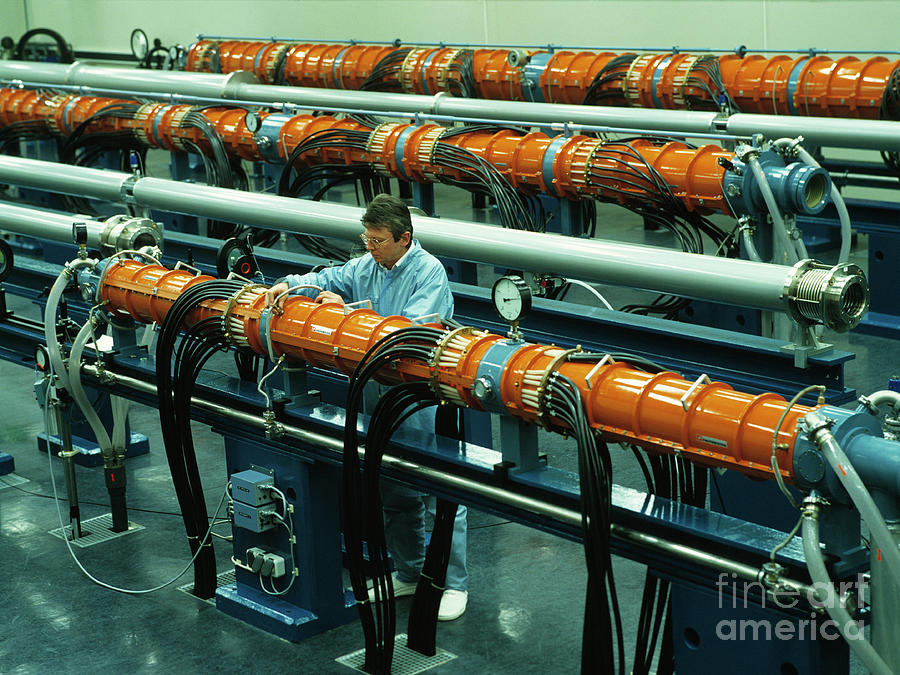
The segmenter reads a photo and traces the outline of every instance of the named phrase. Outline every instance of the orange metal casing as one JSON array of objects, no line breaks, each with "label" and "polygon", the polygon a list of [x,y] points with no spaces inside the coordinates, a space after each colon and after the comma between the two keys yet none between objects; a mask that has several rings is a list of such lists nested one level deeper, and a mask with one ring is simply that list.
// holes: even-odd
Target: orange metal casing
[{"label": "orange metal casing", "polygon": [[200,40],[192,45],[185,57],[185,70],[195,72],[212,72],[212,58],[215,53],[219,43],[215,41],[207,40]]},{"label": "orange metal casing", "polygon": [[[780,396],[769,393],[755,396],[735,390],[717,381],[691,390],[694,384],[671,372],[653,374],[632,368],[623,362],[607,364],[592,374],[596,363],[560,361],[561,349],[548,346],[524,343],[505,363],[499,388],[504,406],[511,415],[535,423],[550,423],[521,394],[525,388],[535,393],[534,385],[525,383],[526,374],[553,371],[570,379],[579,389],[591,425],[609,439],[626,441],[660,453],[681,453],[702,464],[729,467],[758,478],[772,478],[770,459],[774,430],[788,403]],[[349,373],[364,354],[379,339],[412,323],[404,317],[382,317],[365,308],[344,313],[344,308],[334,304],[319,305],[304,297],[289,297],[284,304],[284,313],[270,317],[269,336],[276,354]],[[102,282],[101,295],[109,312],[144,322],[162,322],[171,305],[186,288],[212,278],[130,260],[113,261]],[[435,383],[453,387],[469,406],[484,409],[470,391],[485,351],[502,337],[481,333],[464,338],[469,342],[455,365],[434,368],[420,362],[401,360],[381,371],[379,379],[389,382],[430,379]],[[811,408],[797,404],[788,411],[777,435],[779,467],[787,480],[792,476],[792,449],[798,433],[797,420]],[[260,353],[267,353],[260,337],[260,318],[265,297],[261,293],[251,304],[233,304],[230,316],[241,321],[250,347]],[[222,315],[229,305],[224,299],[204,302],[186,318],[186,326],[208,317]]]},{"label": "orange metal casing", "polygon": [[[613,59],[620,55],[612,52],[568,51],[556,51],[548,61],[540,78],[540,84],[545,101],[555,103],[582,104],[587,90],[597,74]],[[607,90],[611,90],[618,87],[608,86]]]},{"label": "orange metal casing", "polygon": [[473,56],[473,77],[478,98],[518,101],[522,100],[521,89],[522,72],[520,67],[510,66],[507,59],[510,50],[500,49],[475,49]]}]

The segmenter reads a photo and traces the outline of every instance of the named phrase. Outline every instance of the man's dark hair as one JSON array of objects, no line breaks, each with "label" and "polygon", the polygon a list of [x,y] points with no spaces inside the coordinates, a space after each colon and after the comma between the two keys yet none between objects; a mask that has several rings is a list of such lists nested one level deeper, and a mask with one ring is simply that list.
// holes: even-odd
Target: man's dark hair
[{"label": "man's dark hair", "polygon": [[391,232],[395,241],[399,241],[404,232],[413,232],[410,211],[406,204],[398,198],[388,194],[379,194],[369,203],[361,221],[364,226],[373,227],[387,227]]}]

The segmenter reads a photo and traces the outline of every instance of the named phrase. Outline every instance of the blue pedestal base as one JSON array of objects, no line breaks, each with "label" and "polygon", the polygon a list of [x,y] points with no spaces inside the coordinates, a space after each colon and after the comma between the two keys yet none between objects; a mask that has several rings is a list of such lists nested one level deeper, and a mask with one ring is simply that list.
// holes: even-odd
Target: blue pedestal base
[{"label": "blue pedestal base", "polygon": [[[97,444],[79,437],[73,437],[73,449],[78,452],[74,459],[76,464],[87,467],[94,467],[103,465],[103,459],[101,451]],[[149,441],[147,437],[141,434],[132,432],[127,443],[125,453],[126,458],[137,456],[149,452]],[[42,432],[37,435],[38,449],[42,452],[47,452],[47,435]],[[58,437],[52,436],[50,442],[50,448],[53,455],[58,455],[60,448]]]},{"label": "blue pedestal base", "polygon": [[12,473],[15,469],[14,460],[12,456],[7,453],[0,453],[0,475],[6,475]]},{"label": "blue pedestal base", "polygon": [[217,609],[251,624],[268,632],[293,642],[297,642],[340,625],[356,620],[358,616],[352,592],[345,591],[343,612],[334,613],[327,620],[305,609],[242,584],[238,583],[219,587],[216,592],[216,605]]}]

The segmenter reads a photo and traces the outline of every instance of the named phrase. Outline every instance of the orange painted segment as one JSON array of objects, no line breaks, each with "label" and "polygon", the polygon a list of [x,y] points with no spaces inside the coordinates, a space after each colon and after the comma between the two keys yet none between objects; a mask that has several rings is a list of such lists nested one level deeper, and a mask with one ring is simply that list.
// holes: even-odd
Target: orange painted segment
[{"label": "orange painted segment", "polygon": [[[878,119],[883,94],[900,62],[878,56],[863,60],[851,56],[835,59],[822,55],[807,57],[748,55],[699,56],[682,53],[644,53],[617,68],[625,79],[612,79],[601,88],[604,105],[629,105],[651,108],[682,109],[699,107],[715,109],[718,103],[710,94],[719,92],[704,64],[719,65],[725,89],[743,113],[787,114]],[[274,83],[277,60],[288,51],[284,73],[286,83],[302,86],[358,89],[381,59],[397,50],[393,47],[337,44],[298,44],[256,41],[202,41],[193,44],[186,57],[186,70],[211,72],[217,67],[223,74],[245,69],[256,73],[262,82]],[[413,48],[409,50],[399,69],[397,89],[422,95],[454,90],[461,76],[456,68],[471,53],[475,96],[485,99],[522,101],[523,62],[515,66],[508,64],[508,49]],[[550,55],[541,73],[539,86],[546,102],[581,104],[596,75],[613,60],[631,53],[560,50]],[[621,98],[607,95],[620,90]]]},{"label": "orange painted segment", "polygon": [[620,55],[612,52],[569,51],[563,50],[554,53],[548,61],[540,77],[540,85],[545,101],[555,103],[582,104],[586,93],[597,74],[607,66],[612,59]]},{"label": "orange painted segment", "polygon": [[508,60],[509,49],[476,49],[473,54],[473,79],[475,83],[476,95],[480,98],[489,99],[518,101],[522,100],[521,90],[522,68],[509,65]]},{"label": "orange painted segment", "polygon": [[[597,369],[595,363],[564,360],[568,352],[553,346],[523,343],[506,362],[499,385],[500,397],[509,414],[530,422],[545,423],[550,420],[541,417],[545,381],[552,372],[567,377],[579,388],[590,424],[611,440],[622,440],[659,453],[681,453],[704,465],[729,467],[754,477],[772,478],[770,458],[774,430],[788,403],[776,394],[753,395],[733,390],[730,386],[716,382],[698,385],[669,372],[653,374],[632,368],[627,363],[609,363]],[[271,315],[268,332],[275,354],[303,360],[317,366],[350,373],[368,349],[387,334],[411,325],[410,320],[400,316],[382,317],[365,308],[347,312],[338,304],[317,304],[305,297],[287,297],[281,314]],[[174,301],[187,287],[212,278],[126,259],[111,263],[102,281],[101,296],[111,314],[143,322],[162,321]],[[485,353],[502,337],[483,332],[460,333],[445,351],[437,368],[402,358],[379,374],[380,381],[391,382],[431,379],[441,390],[449,390],[465,405],[484,409],[470,391]],[[187,317],[186,325],[230,311],[231,321],[243,326],[244,336],[252,349],[263,354],[269,353],[260,334],[264,297],[261,293],[245,304],[217,300],[204,302]],[[792,476],[792,449],[798,433],[797,421],[812,408],[796,404],[788,411],[778,433],[778,460],[785,478]]]},{"label": "orange painted segment", "polygon": [[900,66],[900,61],[889,61],[883,57],[875,57],[864,60],[848,56],[835,60],[822,55],[792,59],[783,55],[767,59],[759,54],[741,58],[736,55],[726,55],[719,59],[724,84],[742,112],[878,119],[884,90],[892,75]]},{"label": "orange painted segment", "polygon": [[219,43],[211,40],[200,40],[192,45],[188,51],[185,58],[185,70],[193,72],[213,72],[213,58],[216,56]]}]

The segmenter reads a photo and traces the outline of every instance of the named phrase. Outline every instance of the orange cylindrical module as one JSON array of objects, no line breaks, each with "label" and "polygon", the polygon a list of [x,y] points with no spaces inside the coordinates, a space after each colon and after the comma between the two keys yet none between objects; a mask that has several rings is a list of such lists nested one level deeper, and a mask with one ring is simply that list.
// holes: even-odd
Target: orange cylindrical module
[{"label": "orange cylindrical module", "polygon": [[477,155],[497,169],[517,189],[530,193],[541,191],[553,194],[552,182],[548,183],[543,172],[543,161],[546,153],[553,142],[551,138],[540,132],[533,132],[524,135],[511,129],[505,129],[498,132],[481,131],[455,135],[447,138],[442,138],[440,142],[461,147]]},{"label": "orange cylindrical module", "polygon": [[835,60],[822,55],[792,59],[783,55],[767,59],[759,55],[741,57],[732,54],[720,57],[719,61],[724,85],[742,112],[864,118],[877,120],[886,87],[900,65],[900,61],[889,61],[883,57],[875,57],[862,61],[854,57],[845,57]]},{"label": "orange cylindrical module", "polygon": [[272,43],[257,41],[224,41],[218,44],[218,52],[219,70],[223,73],[229,73],[239,71],[246,71],[255,72],[256,58],[261,49]]},{"label": "orange cylindrical module", "polygon": [[[611,60],[620,55],[612,52],[597,52],[581,51],[577,52],[562,50],[554,53],[548,61],[540,77],[540,84],[545,102],[577,104],[583,103],[587,91],[597,74],[605,68]],[[619,89],[619,84],[605,86],[605,90]],[[622,70],[628,70],[626,65]]]},{"label": "orange cylindrical module", "polygon": [[[247,111],[241,108],[219,108],[217,109],[204,109],[203,114],[216,130],[226,147],[239,157],[251,161],[264,161],[251,132],[246,128],[246,121]],[[262,111],[258,113],[260,119],[265,119],[270,113]]]},{"label": "orange cylindrical module", "polygon": [[[330,131],[360,131],[368,133],[371,129],[350,118],[337,119],[327,116],[298,115],[286,122],[279,131],[278,153],[285,161],[297,145],[316,133]],[[370,161],[367,153],[341,144],[336,144],[330,147],[315,148],[301,154],[300,159],[311,164],[350,164]]]},{"label": "orange cylindrical module", "polygon": [[47,122],[53,117],[54,111],[62,101],[66,101],[71,97],[61,96],[53,96],[41,93],[34,90],[2,88],[0,92],[0,126],[20,122],[41,120]]},{"label": "orange cylindrical module", "polygon": [[517,101],[522,100],[522,71],[520,66],[511,66],[508,60],[509,50],[499,49],[476,49],[473,53],[473,77],[477,97],[488,99]]},{"label": "orange cylindrical module", "polygon": [[353,45],[347,48],[333,67],[334,72],[333,76],[339,87],[345,89],[360,89],[371,74],[378,63],[396,48],[388,46]]},{"label": "orange cylindrical module", "polygon": [[697,106],[697,100],[703,100],[707,107],[716,108],[718,102],[711,99],[709,93],[701,86],[701,82],[715,92],[715,87],[708,74],[702,69],[696,69],[697,65],[714,59],[714,57],[700,57],[687,54],[645,54],[634,59],[628,68],[622,84],[625,98],[629,105],[639,107],[665,109],[681,109]]},{"label": "orange cylindrical module", "polygon": [[658,173],[673,195],[684,203],[687,209],[705,213],[716,211],[731,214],[722,190],[724,167],[719,164],[719,158],[731,159],[734,154],[714,145],[691,148],[680,142],[658,144],[648,139],[639,139],[626,143],[605,142],[585,137],[573,137],[558,150],[554,163],[554,176],[556,191],[571,200],[599,194],[622,203],[645,198],[647,191],[658,192],[651,181],[648,166]]},{"label": "orange cylindrical module", "polygon": [[419,48],[410,50],[399,70],[399,81],[403,91],[410,93],[430,95],[443,91],[453,91],[458,88],[461,77],[459,68],[462,61],[472,51],[455,48]]},{"label": "orange cylindrical module", "polygon": [[182,127],[184,117],[194,110],[192,106],[184,105],[171,105],[159,103],[150,103],[140,107],[135,115],[135,134],[142,142],[150,147],[162,148],[171,151],[189,151],[190,147],[182,141],[186,140],[206,151],[210,149],[208,144],[199,129],[192,127]]},{"label": "orange cylindrical module", "polygon": [[214,60],[217,60],[217,53],[219,42],[210,40],[199,40],[190,47],[185,57],[185,70],[193,72],[214,72]]},{"label": "orange cylindrical module", "polygon": [[[778,443],[778,463],[785,478],[792,478],[792,451],[798,432],[798,420],[812,408],[789,404],[776,394],[753,395],[737,391],[722,383],[692,383],[671,372],[649,373],[620,362],[603,364],[565,359],[570,352],[552,346],[506,342],[513,350],[498,364],[491,360],[492,368],[500,367],[499,398],[508,413],[526,421],[547,424],[554,420],[545,403],[548,379],[555,374],[567,377],[579,390],[590,424],[608,438],[637,444],[653,452],[683,454],[704,465],[729,467],[755,477],[772,478],[770,462],[773,440]],[[338,304],[317,304],[307,298],[287,297],[281,313],[270,313],[262,323],[265,300],[262,286],[246,286],[231,298],[201,302],[186,318],[186,327],[207,317],[229,315],[232,337],[259,353],[281,355],[349,373],[370,347],[383,337],[412,324],[406,317],[382,317],[367,309],[347,312]],[[163,321],[170,307],[184,290],[211,277],[122,259],[109,262],[100,279],[100,297],[111,314],[147,323]],[[451,401],[484,410],[472,387],[489,349],[503,338],[465,327],[448,333],[435,344],[435,364],[400,359],[379,373],[381,381],[428,380]],[[237,302],[238,295],[250,293],[248,302]]]},{"label": "orange cylindrical module", "polygon": [[[93,115],[110,106],[124,104],[138,105],[136,101],[82,96],[70,96],[64,98],[56,109],[54,116],[54,123],[61,134],[66,135],[71,134],[80,125]],[[111,117],[105,117],[91,123],[89,131],[110,132],[132,129],[134,125],[131,119]]]},{"label": "orange cylindrical module", "polygon": [[335,57],[345,46],[338,44],[300,44],[293,47],[288,53],[285,61],[284,74],[285,81],[292,85],[321,88],[334,86],[333,81],[330,77],[331,73],[330,67],[333,63]]}]

